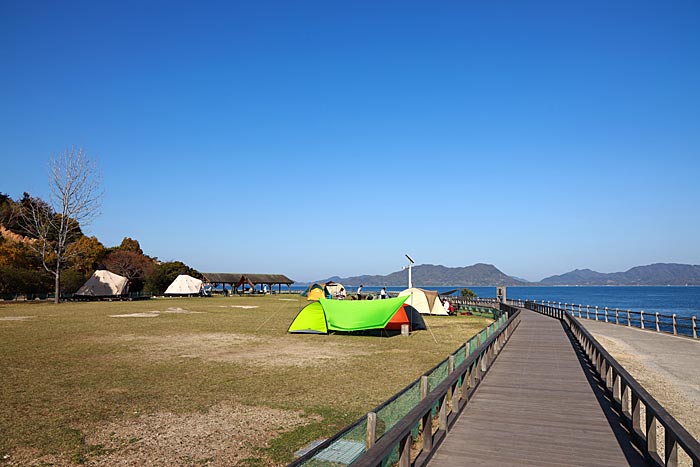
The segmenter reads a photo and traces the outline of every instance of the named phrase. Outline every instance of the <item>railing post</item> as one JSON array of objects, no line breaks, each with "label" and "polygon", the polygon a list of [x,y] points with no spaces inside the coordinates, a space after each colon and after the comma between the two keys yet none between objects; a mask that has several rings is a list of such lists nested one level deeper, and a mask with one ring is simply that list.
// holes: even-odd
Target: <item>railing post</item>
[{"label": "railing post", "polygon": [[586,305],[587,318],[585,319],[590,319],[590,306],[588,305]]},{"label": "railing post", "polygon": [[641,434],[641,402],[638,396],[630,388],[631,396],[631,427],[634,432]]},{"label": "railing post", "polygon": [[[451,355],[448,358],[448,375],[451,375],[454,371],[454,357],[455,356]],[[454,405],[452,403],[453,399],[453,393],[452,389],[449,389],[447,395],[447,399],[451,407]]]},{"label": "railing post", "polygon": [[409,431],[409,434],[401,440],[399,447],[399,456],[400,454],[399,463],[399,467],[410,467],[411,463],[411,434]]},{"label": "railing post", "polygon": [[596,304],[595,309],[595,320],[598,321],[599,309],[599,308]]},{"label": "railing post", "polygon": [[659,313],[657,312],[655,312],[655,323],[656,331],[659,332],[660,332],[659,319]]},{"label": "railing post", "polygon": [[670,431],[664,427],[665,437],[664,447],[665,461],[665,465],[669,467],[677,467],[678,463],[678,445],[675,439]]},{"label": "railing post", "polygon": [[420,384],[420,396],[421,400],[424,400],[427,396],[429,392],[429,380],[428,376],[423,376],[421,377]]},{"label": "railing post", "polygon": [[580,318],[582,317],[581,314],[582,305],[580,303],[578,306],[579,319]]},{"label": "railing post", "polygon": [[620,393],[621,395],[621,410],[625,417],[625,421],[628,422],[627,427],[631,426],[630,392],[631,390],[627,384],[623,381],[621,381]]},{"label": "railing post", "polygon": [[696,318],[693,314],[692,319],[692,324],[693,338],[696,338],[697,340],[697,331],[696,322]]},{"label": "railing post", "polygon": [[616,371],[613,371],[613,384],[612,388],[613,400],[614,400],[622,405],[622,398],[621,385],[620,385],[622,378]]},{"label": "railing post", "polygon": [[[422,425],[423,447],[424,452],[430,452],[432,449],[432,409],[422,416]],[[421,393],[421,400],[424,400],[427,396],[429,392],[429,380],[428,376],[422,376],[420,385]],[[410,464],[410,457],[409,462]]]},{"label": "railing post", "polygon": [[366,448],[369,449],[375,444],[376,438],[376,428],[377,414],[374,412],[369,412],[367,415],[366,440]]},{"label": "railing post", "polygon": [[439,429],[447,433],[447,403],[448,405],[447,397],[447,393],[440,399],[439,408]]},{"label": "railing post", "polygon": [[646,411],[646,431],[647,451],[653,459],[657,453],[657,433],[656,420],[654,415],[649,411],[647,406]]},{"label": "railing post", "polygon": [[631,325],[630,311],[628,308],[627,313],[627,326],[630,327]]},{"label": "railing post", "polygon": [[645,329],[644,318],[644,312],[642,309],[640,312],[640,323],[641,329]]},{"label": "railing post", "polygon": [[619,326],[619,316],[618,309],[616,306],[615,313],[615,324],[618,324]]},{"label": "railing post", "polygon": [[606,323],[609,322],[608,317],[608,307],[606,306],[604,310],[605,312],[605,321]]},{"label": "railing post", "polygon": [[677,325],[676,316],[678,316],[674,313],[672,316],[673,332],[674,335],[677,335]]}]

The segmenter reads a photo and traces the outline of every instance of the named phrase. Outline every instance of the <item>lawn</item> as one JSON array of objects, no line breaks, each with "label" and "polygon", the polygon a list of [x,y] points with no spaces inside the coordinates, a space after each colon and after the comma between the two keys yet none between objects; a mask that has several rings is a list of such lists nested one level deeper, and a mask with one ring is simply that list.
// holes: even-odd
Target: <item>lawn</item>
[{"label": "lawn", "polygon": [[378,337],[346,335],[288,335],[286,329],[305,301],[294,295],[274,295],[261,297],[231,297],[160,299],[136,302],[40,303],[0,303],[0,465],[135,465],[250,466],[279,465],[291,461],[293,452],[314,439],[330,436],[407,385],[491,321],[484,317],[425,317],[431,332],[419,331],[410,336]]}]

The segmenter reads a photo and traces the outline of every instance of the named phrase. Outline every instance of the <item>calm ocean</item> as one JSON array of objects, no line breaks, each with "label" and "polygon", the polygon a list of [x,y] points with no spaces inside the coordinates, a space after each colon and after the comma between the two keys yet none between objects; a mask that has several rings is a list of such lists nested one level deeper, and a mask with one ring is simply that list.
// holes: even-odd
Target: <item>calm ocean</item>
[{"label": "calm ocean", "polygon": [[[655,312],[671,314],[675,313],[681,316],[700,316],[700,287],[694,286],[559,286],[555,287],[507,287],[507,298],[518,299],[541,300],[573,304],[625,309],[636,311]],[[469,287],[482,298],[490,298],[495,297],[496,287]],[[463,288],[462,287],[425,287],[426,289],[437,290],[441,292]],[[363,292],[378,292],[382,287],[364,287]],[[400,291],[405,287],[386,287],[390,291]],[[356,288],[348,287],[348,293],[354,292]]]}]

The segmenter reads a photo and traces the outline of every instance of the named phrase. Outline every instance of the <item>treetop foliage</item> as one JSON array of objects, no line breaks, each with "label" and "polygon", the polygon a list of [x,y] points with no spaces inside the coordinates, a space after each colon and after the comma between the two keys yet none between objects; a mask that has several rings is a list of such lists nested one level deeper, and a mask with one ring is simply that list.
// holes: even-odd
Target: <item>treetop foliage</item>
[{"label": "treetop foliage", "polygon": [[[106,248],[97,237],[84,235],[78,222],[73,219],[68,219],[73,225],[75,233],[67,247],[69,260],[62,276],[62,293],[70,294],[75,292],[90,276],[97,269],[107,269],[130,279],[130,291],[143,291],[154,294],[162,294],[170,283],[180,274],[187,274],[199,278],[203,277],[199,272],[179,261],[160,262],[155,258],[145,255],[138,241],[126,236],[119,246]],[[42,205],[52,216],[59,216],[45,202],[26,193],[18,200],[14,200],[9,196],[0,192],[0,295],[29,294],[40,294],[52,292],[52,280],[50,274],[43,268],[40,260],[26,243],[32,241],[32,235],[22,226],[21,217],[22,211],[32,206]]]}]

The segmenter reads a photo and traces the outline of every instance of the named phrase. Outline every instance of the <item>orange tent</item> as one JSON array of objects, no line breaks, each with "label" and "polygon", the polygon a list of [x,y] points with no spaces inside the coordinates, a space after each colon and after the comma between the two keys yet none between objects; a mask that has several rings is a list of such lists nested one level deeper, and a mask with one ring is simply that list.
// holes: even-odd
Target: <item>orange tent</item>
[{"label": "orange tent", "polygon": [[410,331],[422,330],[426,330],[427,327],[420,313],[412,306],[404,303],[397,311],[389,322],[385,327],[386,330],[401,330],[401,324],[408,324]]},{"label": "orange tent", "polygon": [[401,326],[404,324],[411,325],[405,311],[403,304],[397,311],[385,327],[385,329],[390,330],[401,330]]}]

